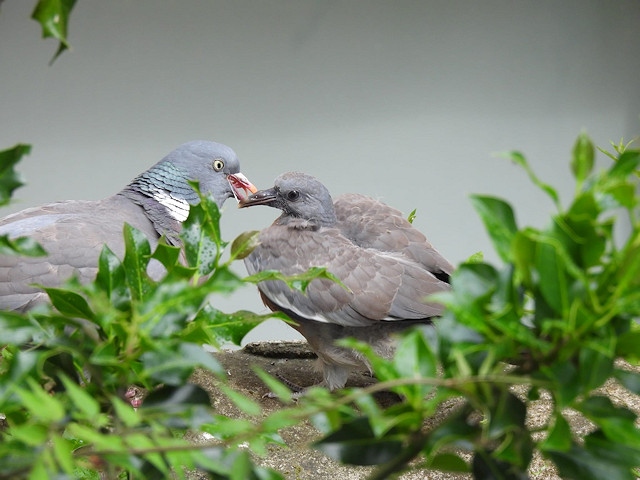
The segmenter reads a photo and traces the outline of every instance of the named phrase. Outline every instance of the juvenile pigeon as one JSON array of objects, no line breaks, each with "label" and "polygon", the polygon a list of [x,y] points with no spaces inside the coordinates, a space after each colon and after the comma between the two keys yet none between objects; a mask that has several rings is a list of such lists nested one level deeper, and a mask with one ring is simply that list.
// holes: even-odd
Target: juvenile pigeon
[{"label": "juvenile pigeon", "polygon": [[257,246],[244,262],[250,275],[265,270],[277,270],[286,275],[299,274],[315,266],[324,267],[340,279],[346,288],[327,279],[312,280],[305,293],[290,289],[282,280],[261,281],[258,286],[262,299],[271,310],[284,312],[296,322],[295,328],[303,335],[317,355],[323,374],[323,385],[332,390],[345,386],[350,370],[368,366],[362,356],[352,350],[336,346],[335,340],[346,337],[354,337],[370,344],[378,353],[388,356],[394,347],[389,335],[417,323],[429,323],[443,311],[441,305],[427,301],[428,295],[449,290],[448,277],[453,268],[399,212],[371,198],[359,195],[343,196],[334,204],[328,191],[315,177],[292,171],[278,177],[273,188],[259,191],[240,202],[239,206],[267,205],[280,209],[282,213],[271,226],[260,232]]},{"label": "juvenile pigeon", "polygon": [[[99,255],[105,243],[121,258],[124,253],[123,228],[125,222],[142,231],[154,246],[163,234],[171,244],[179,244],[179,233],[182,223],[188,216],[190,205],[198,203],[200,199],[187,181],[198,181],[202,193],[213,196],[218,207],[235,194],[239,199],[257,190],[239,171],[239,162],[233,150],[225,145],[208,141],[193,141],[180,146],[155,165],[137,177],[119,193],[98,201],[70,200],[27,209],[0,219],[0,235],[7,234],[11,237],[28,236],[39,242],[49,254],[45,257],[25,257],[10,255],[0,255],[0,310],[26,311],[39,303],[47,301],[47,295],[32,284],[58,286],[75,273],[83,283],[90,281],[96,276]],[[150,266],[149,274],[157,279],[163,270],[159,264]]]}]

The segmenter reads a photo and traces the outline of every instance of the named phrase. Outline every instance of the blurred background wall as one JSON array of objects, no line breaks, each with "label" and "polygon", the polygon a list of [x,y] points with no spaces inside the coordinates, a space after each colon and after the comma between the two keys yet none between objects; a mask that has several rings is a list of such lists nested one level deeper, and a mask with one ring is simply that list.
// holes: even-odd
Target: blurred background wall
[{"label": "blurred background wall", "polygon": [[[557,186],[566,202],[574,189],[568,165],[572,145],[579,131],[586,131],[597,145],[608,148],[610,141],[628,140],[640,133],[640,4],[639,0],[486,1],[188,0],[78,0],[70,21],[69,39],[73,48],[48,66],[57,44],[40,39],[40,26],[29,18],[36,0],[5,0],[0,7],[0,149],[22,142],[33,144],[33,152],[19,167],[28,182],[4,213],[60,199],[96,199],[112,194],[183,141],[209,139],[232,145],[241,159],[244,173],[260,188],[267,188],[282,171],[303,170],[320,178],[334,194],[357,191],[377,197],[407,213],[417,207],[416,225],[454,264],[481,250],[491,262],[497,259],[467,196],[472,193],[488,193],[506,198],[514,204],[520,224],[542,225],[553,210],[549,200],[532,186],[522,171],[495,154],[515,149],[523,152],[541,178]],[[270,208],[237,209],[231,201],[223,209],[222,236],[229,241],[242,231],[266,227],[278,214]],[[266,313],[254,288],[248,287],[215,302],[222,310],[248,309]],[[299,338],[293,330],[272,320],[251,333],[250,339]]]}]

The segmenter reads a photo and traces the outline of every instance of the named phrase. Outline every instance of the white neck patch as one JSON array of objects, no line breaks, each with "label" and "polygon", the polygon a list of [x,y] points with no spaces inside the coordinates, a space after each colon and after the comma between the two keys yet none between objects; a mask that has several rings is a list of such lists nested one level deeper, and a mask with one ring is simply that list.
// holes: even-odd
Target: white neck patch
[{"label": "white neck patch", "polygon": [[168,210],[170,216],[181,223],[187,219],[189,213],[190,207],[189,203],[186,200],[172,196],[170,193],[160,189],[155,189],[152,195],[152,197],[161,204]]}]

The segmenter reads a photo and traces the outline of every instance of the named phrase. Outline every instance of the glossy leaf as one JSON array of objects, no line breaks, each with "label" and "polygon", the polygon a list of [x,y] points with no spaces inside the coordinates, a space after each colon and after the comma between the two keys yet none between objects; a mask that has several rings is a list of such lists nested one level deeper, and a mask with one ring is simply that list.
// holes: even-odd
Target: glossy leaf
[{"label": "glossy leaf", "polygon": [[330,272],[324,267],[312,267],[305,272],[295,275],[284,275],[278,271],[270,270],[265,270],[249,276],[244,279],[245,282],[254,283],[258,283],[263,281],[276,280],[280,280],[286,283],[291,289],[295,289],[304,292],[310,283],[316,279],[328,279],[338,284],[347,289],[340,279]]},{"label": "glossy leaf", "polygon": [[240,260],[246,258],[255,249],[258,244],[258,236],[260,232],[255,230],[248,231],[241,234],[232,242],[230,251],[231,259],[236,260],[234,259]]},{"label": "glossy leaf", "polygon": [[125,272],[123,264],[112,251],[105,245],[101,252],[98,263],[98,272],[96,276],[96,284],[116,306],[121,306],[129,297],[129,293],[126,288],[125,281]]},{"label": "glossy leaf", "polygon": [[18,188],[24,184],[20,174],[14,170],[15,165],[22,159],[22,157],[29,154],[32,146],[24,144],[18,144],[13,147],[5,150],[0,151],[0,206],[8,203],[14,190]]},{"label": "glossy leaf", "polygon": [[271,317],[271,315],[259,315],[249,311],[239,311],[228,314],[216,309],[209,304],[204,306],[198,313],[195,320],[199,322],[204,323],[212,330],[212,334],[219,345],[229,342],[239,346],[247,333],[266,319]]},{"label": "glossy leaf", "polygon": [[189,266],[198,268],[201,275],[208,275],[217,267],[223,244],[220,234],[220,212],[214,200],[200,194],[200,203],[191,206],[187,220],[184,222],[180,236],[183,242],[187,262]]},{"label": "glossy leaf", "polygon": [[131,292],[132,298],[138,300],[142,300],[148,293],[151,289],[151,281],[146,271],[151,252],[149,242],[143,233],[127,224],[124,225],[125,253],[123,264],[125,274],[126,282]]},{"label": "glossy leaf", "polygon": [[494,247],[502,260],[506,262],[510,261],[511,257],[510,251],[512,242],[517,229],[515,217],[512,207],[505,201],[495,197],[476,195],[472,195],[471,198],[472,203],[484,224],[486,230],[493,242]]},{"label": "glossy leaf", "polygon": [[178,264],[181,252],[181,248],[176,246],[170,245],[163,241],[160,241],[156,247],[151,257],[159,261],[169,272]]},{"label": "glossy leaf", "polygon": [[86,299],[81,295],[72,291],[67,289],[44,287],[43,289],[48,295],[55,308],[63,314],[68,316],[81,318],[89,320],[92,320],[96,317],[88,304]]},{"label": "glossy leaf", "polygon": [[68,23],[70,14],[77,0],[39,0],[32,14],[32,18],[41,24],[43,38],[53,37],[59,41],[59,46],[57,51],[51,61],[55,61],[57,57],[69,47],[67,39]]}]

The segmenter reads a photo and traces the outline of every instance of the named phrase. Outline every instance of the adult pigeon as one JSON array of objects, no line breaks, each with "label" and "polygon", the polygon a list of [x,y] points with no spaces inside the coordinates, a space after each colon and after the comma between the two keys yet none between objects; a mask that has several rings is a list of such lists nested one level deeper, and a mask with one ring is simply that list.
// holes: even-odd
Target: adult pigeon
[{"label": "adult pigeon", "polygon": [[334,204],[328,190],[314,177],[298,172],[289,172],[278,177],[273,188],[256,192],[240,202],[239,207],[266,205],[281,209],[282,213],[271,226],[260,232],[256,248],[244,259],[249,275],[266,270],[275,270],[287,275],[295,275],[317,266],[325,268],[340,279],[344,286],[327,279],[315,279],[308,286],[305,293],[291,289],[281,280],[261,281],[258,286],[262,299],[271,310],[284,312],[297,323],[293,326],[305,337],[317,355],[323,374],[323,385],[332,390],[345,386],[350,370],[368,365],[358,352],[335,345],[335,340],[346,337],[354,337],[368,343],[380,354],[388,355],[394,350],[390,334],[417,323],[429,323],[442,312],[442,305],[426,300],[430,294],[449,290],[448,277],[453,268],[399,212],[371,198],[359,195],[342,196]]},{"label": "adult pigeon", "polygon": [[[199,202],[199,198],[188,182],[198,180],[201,193],[213,196],[218,207],[235,194],[239,199],[257,190],[239,171],[239,162],[233,150],[227,146],[209,141],[193,141],[180,146],[148,170],[142,173],[117,194],[98,201],[65,201],[27,209],[0,219],[0,234],[12,237],[28,236],[39,242],[48,254],[44,257],[25,257],[10,255],[0,255],[0,309],[6,310],[25,311],[48,299],[46,294],[32,284],[58,286],[75,273],[83,283],[90,281],[96,276],[99,256],[104,244],[108,245],[115,254],[121,257],[124,253],[123,226],[125,222],[143,232],[154,246],[163,234],[169,243],[178,245],[182,222],[187,218],[190,206]],[[163,271],[159,264],[151,264],[149,274],[157,279]]]}]

